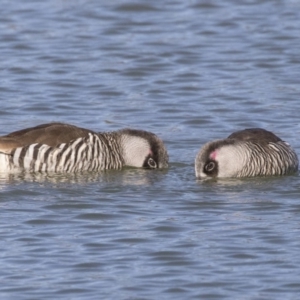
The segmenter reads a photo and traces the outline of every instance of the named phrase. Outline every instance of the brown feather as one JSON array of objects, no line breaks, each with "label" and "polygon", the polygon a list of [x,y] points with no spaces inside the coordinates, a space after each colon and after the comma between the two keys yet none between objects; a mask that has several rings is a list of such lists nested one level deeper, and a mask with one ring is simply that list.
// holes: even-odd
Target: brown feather
[{"label": "brown feather", "polygon": [[267,143],[271,142],[276,143],[279,141],[283,141],[273,133],[264,129],[258,128],[248,128],[250,129],[246,129],[238,131],[237,131],[228,136],[228,139],[235,139],[241,141],[257,141]]},{"label": "brown feather", "polygon": [[67,143],[71,141],[80,137],[87,137],[89,133],[93,131],[72,125],[60,123],[49,123],[13,132],[7,135],[0,137],[0,151],[2,152],[9,153],[13,149],[17,147],[23,147],[27,145],[36,143],[45,144],[51,146],[55,146],[62,143]]}]

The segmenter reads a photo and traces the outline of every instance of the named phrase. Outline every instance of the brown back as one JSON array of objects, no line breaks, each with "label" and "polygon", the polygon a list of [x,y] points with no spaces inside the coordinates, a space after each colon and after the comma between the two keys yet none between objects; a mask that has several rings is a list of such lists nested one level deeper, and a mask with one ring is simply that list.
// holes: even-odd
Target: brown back
[{"label": "brown back", "polygon": [[87,137],[89,132],[93,132],[93,131],[71,125],[67,124],[59,123],[49,123],[13,132],[7,135],[0,137],[0,151],[8,153],[13,149],[17,147],[22,147],[31,144],[37,143],[46,144],[50,146],[56,146],[57,144],[66,143],[70,142],[70,141],[80,137]]},{"label": "brown back", "polygon": [[258,128],[249,128],[251,129],[247,129],[235,132],[228,136],[229,139],[234,139],[242,141],[256,141],[268,143],[271,142],[275,143],[279,141],[281,141],[281,139],[271,132],[264,129]]}]

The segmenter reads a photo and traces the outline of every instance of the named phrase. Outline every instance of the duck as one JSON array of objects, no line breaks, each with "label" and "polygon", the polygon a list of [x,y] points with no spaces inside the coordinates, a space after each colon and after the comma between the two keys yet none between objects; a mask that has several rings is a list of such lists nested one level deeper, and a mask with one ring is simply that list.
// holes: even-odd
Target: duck
[{"label": "duck", "polygon": [[267,130],[260,128],[249,128],[243,130],[237,131],[231,134],[226,138],[208,142],[200,149],[195,159],[195,173],[196,177],[201,179],[214,178],[243,177],[286,175],[294,173],[298,171],[298,159],[297,155],[291,146],[273,133]]},{"label": "duck", "polygon": [[68,124],[57,122],[53,122],[19,130],[0,137],[0,172],[13,172],[23,170],[31,172],[65,172],[70,173],[84,171],[95,171],[113,169],[121,169],[124,167],[131,167],[153,169],[164,168],[168,168],[168,155],[167,150],[162,140],[155,134],[147,131],[127,128],[109,132],[98,132]]}]

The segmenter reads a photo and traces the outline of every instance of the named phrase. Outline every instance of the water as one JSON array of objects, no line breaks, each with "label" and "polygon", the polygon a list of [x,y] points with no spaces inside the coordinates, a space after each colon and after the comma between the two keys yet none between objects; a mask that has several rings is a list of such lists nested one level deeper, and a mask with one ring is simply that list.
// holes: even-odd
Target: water
[{"label": "water", "polygon": [[1,76],[0,87],[0,134],[50,121],[61,121],[100,131],[113,130],[129,126],[155,132],[164,140],[170,155],[170,169],[162,171],[153,171],[128,169],[101,173],[60,175],[23,174],[0,177],[0,299],[278,299],[298,299],[300,295],[300,240],[299,175],[271,178],[234,179],[202,182],[194,178],[194,158],[201,145],[207,141],[227,136],[234,131],[249,127],[262,127],[274,132],[287,141],[300,153],[298,112],[300,108],[299,96],[300,57],[300,0],[275,1],[121,1],[55,0],[33,1],[2,1],[0,29]]}]

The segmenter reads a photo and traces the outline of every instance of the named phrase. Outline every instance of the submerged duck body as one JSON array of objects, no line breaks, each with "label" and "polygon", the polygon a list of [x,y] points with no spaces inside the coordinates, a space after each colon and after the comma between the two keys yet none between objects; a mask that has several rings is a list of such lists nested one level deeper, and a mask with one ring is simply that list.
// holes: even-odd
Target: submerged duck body
[{"label": "submerged duck body", "polygon": [[22,170],[34,172],[65,172],[94,171],[110,169],[120,169],[125,166],[147,168],[151,169],[168,167],[168,156],[167,151],[162,141],[153,133],[141,130],[127,129],[111,132],[99,133],[83,128],[67,124],[59,123],[49,123],[11,133],[5,136],[0,137],[0,172],[12,172]]},{"label": "submerged duck body", "polygon": [[204,145],[200,150],[195,159],[195,173],[197,178],[213,178],[236,177],[271,176],[272,175],[284,175],[293,173],[298,170],[298,159],[297,155],[290,145],[271,132],[260,128],[250,128],[233,133],[225,139],[212,141]]}]

